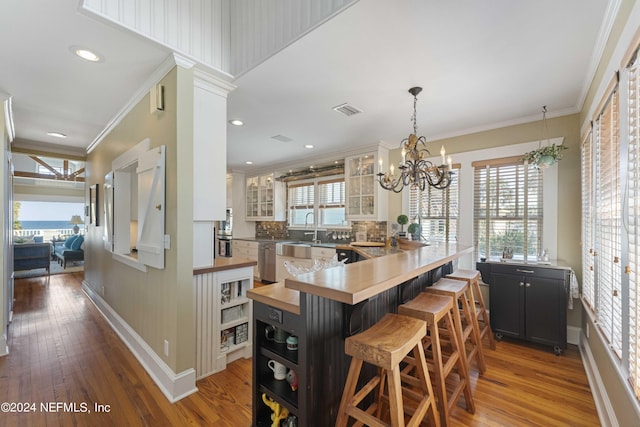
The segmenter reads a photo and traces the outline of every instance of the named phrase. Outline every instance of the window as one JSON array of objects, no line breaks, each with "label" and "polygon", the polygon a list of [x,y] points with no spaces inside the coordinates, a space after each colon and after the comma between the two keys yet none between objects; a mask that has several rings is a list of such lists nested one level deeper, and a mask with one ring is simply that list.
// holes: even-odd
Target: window
[{"label": "window", "polygon": [[640,140],[640,81],[638,60],[636,59],[628,71],[628,129],[629,135],[627,179],[628,191],[627,221],[628,251],[629,309],[629,376],[636,396],[640,399],[640,366],[639,362],[640,354],[640,256]]},{"label": "window", "polygon": [[[314,214],[315,200],[315,186],[313,182],[309,183],[303,183],[289,184],[288,189],[289,221],[289,226],[305,226],[309,224],[310,216]],[[315,218],[313,218],[312,225],[315,221]]]},{"label": "window", "polygon": [[346,225],[345,212],[345,184],[343,176],[334,176],[288,184],[289,226],[298,227],[316,226],[321,227],[338,227]]},{"label": "window", "polygon": [[537,257],[541,250],[543,219],[543,188],[542,171],[525,164],[517,157],[473,162],[474,172],[474,242],[478,252],[477,257],[497,259],[502,257],[505,248],[512,251],[513,258],[524,260]]},{"label": "window", "polygon": [[620,175],[620,160],[618,106],[618,92],[614,90],[594,124],[595,174],[595,245],[597,253],[596,261],[598,278],[598,284],[596,295],[596,316],[599,325],[615,353],[620,357],[621,353],[621,300],[620,289],[621,273],[620,268],[621,244]]},{"label": "window", "polygon": [[142,271],[146,271],[146,266],[164,269],[164,248],[165,237],[164,232],[165,210],[165,146],[150,148],[150,139],[145,139],[112,162],[113,172],[113,184],[111,188],[113,195],[113,245],[105,244],[105,249],[113,251],[114,258]]},{"label": "window", "polygon": [[[411,188],[409,194],[409,217],[411,222],[417,222],[418,212],[418,199],[421,195],[421,208],[422,214],[420,220],[422,227],[422,235],[425,240],[437,241],[439,242],[456,241],[458,233],[458,222],[459,214],[458,210],[459,202],[459,173],[455,173],[457,175],[446,189],[442,190],[429,186],[421,193],[418,188]],[[461,165],[453,165],[453,169],[459,171]]]},{"label": "window", "polygon": [[640,82],[636,53],[630,64],[609,87],[593,121],[591,131],[584,141],[581,153],[582,159],[582,195],[583,277],[582,298],[586,308],[608,346],[621,374],[627,377],[635,395],[640,400],[640,296],[638,267],[640,269],[640,228],[638,222],[640,211],[640,110]]},{"label": "window", "polygon": [[592,139],[593,133],[590,131],[581,148],[582,152],[581,178],[582,184],[582,216],[583,220],[582,233],[582,239],[583,253],[582,260],[583,264],[582,285],[582,292],[584,300],[589,306],[593,307],[595,302],[594,273],[594,253],[593,230],[593,179],[592,164],[593,160],[592,147]]}]

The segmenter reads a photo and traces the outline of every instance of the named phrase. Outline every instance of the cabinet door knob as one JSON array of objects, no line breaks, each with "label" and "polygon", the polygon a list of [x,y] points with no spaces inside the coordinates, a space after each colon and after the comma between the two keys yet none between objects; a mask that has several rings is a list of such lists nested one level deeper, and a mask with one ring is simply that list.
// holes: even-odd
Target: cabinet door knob
[{"label": "cabinet door knob", "polygon": [[519,282],[519,286],[521,287],[524,286],[524,282]]},{"label": "cabinet door knob", "polygon": [[526,283],[525,286],[526,288],[527,286],[527,288],[531,286],[531,284],[530,283]]}]

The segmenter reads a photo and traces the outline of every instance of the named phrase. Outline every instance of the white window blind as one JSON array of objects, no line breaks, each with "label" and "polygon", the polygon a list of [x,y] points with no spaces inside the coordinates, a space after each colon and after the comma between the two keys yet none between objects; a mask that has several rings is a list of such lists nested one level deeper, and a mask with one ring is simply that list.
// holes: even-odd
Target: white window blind
[{"label": "white window blind", "polygon": [[598,323],[614,352],[621,357],[621,324],[622,320],[620,290],[621,273],[620,269],[621,243],[620,174],[618,100],[618,93],[614,91],[594,124],[596,165],[596,187],[595,191],[596,201],[596,216],[595,239],[597,255],[596,260],[598,272],[598,281],[596,311]]},{"label": "white window blind", "polygon": [[318,188],[318,205],[320,220],[320,225],[325,226],[340,226],[345,225],[346,218],[345,213],[345,182],[343,177],[339,179],[323,180],[319,180],[317,184]]},{"label": "white window blind", "polygon": [[583,263],[582,282],[582,296],[584,300],[589,306],[593,307],[595,302],[594,273],[594,253],[593,230],[593,165],[592,142],[593,132],[589,132],[588,136],[582,145],[581,153],[582,169],[581,181],[582,191],[582,259]]},{"label": "white window blind", "polygon": [[346,225],[345,192],[345,180],[343,175],[334,175],[326,177],[312,179],[288,184],[288,194],[289,226],[337,227]]},{"label": "white window blind", "polygon": [[638,219],[640,215],[640,81],[638,60],[628,69],[628,106],[629,134],[627,179],[628,191],[627,223],[628,245],[629,285],[629,377],[636,396],[640,399],[640,368],[639,364],[640,350],[640,291],[640,277],[639,273],[640,263],[640,224]]},{"label": "white window blind", "polygon": [[307,182],[305,183],[289,184],[288,190],[289,224],[293,226],[302,226],[310,224],[314,224],[315,218],[310,215],[314,213],[315,205],[315,182]]},{"label": "white window blind", "polygon": [[474,242],[478,252],[477,256],[489,259],[497,259],[502,257],[505,248],[512,250],[514,259],[535,259],[541,252],[543,224],[543,188],[542,171],[524,164],[518,157],[477,162],[473,162],[474,170]]},{"label": "white window blind", "polygon": [[[422,214],[420,219],[422,226],[422,237],[427,240],[443,242],[456,240],[458,232],[458,221],[459,215],[458,211],[459,201],[459,172],[456,176],[452,181],[450,185],[444,190],[437,189],[429,186],[422,192],[417,188],[411,188],[409,195],[409,217],[411,222],[417,222],[418,212],[418,199],[421,195],[421,206]],[[454,165],[453,169],[459,169],[461,165]]]}]

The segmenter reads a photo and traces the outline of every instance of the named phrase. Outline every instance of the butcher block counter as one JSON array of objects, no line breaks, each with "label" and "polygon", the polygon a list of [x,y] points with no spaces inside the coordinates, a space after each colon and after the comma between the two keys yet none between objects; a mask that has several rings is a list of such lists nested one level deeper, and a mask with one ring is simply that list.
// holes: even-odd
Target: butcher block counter
[{"label": "butcher block counter", "polygon": [[193,269],[193,274],[197,275],[216,272],[247,267],[252,267],[258,264],[257,262],[249,259],[244,258],[232,257],[219,257],[214,259],[214,265],[210,267],[199,268]]},{"label": "butcher block counter", "polygon": [[438,244],[397,252],[356,263],[322,270],[285,279],[285,288],[292,289],[333,300],[353,305],[379,294],[408,280],[439,267],[472,251],[472,247],[454,243],[449,244]]},{"label": "butcher block counter", "polygon": [[[388,313],[397,313],[397,307],[413,298],[425,288],[451,270],[451,261],[472,252],[472,246],[456,244],[435,244],[428,246],[399,250],[395,248],[359,248],[364,251],[374,249],[384,252],[363,261],[330,268],[286,279],[282,282],[249,290],[246,295],[253,300],[253,426],[270,426],[272,409],[263,402],[271,400],[285,408],[296,418],[298,426],[333,426],[347,375],[350,359],[344,352],[345,338],[367,329]],[[288,372],[295,372],[297,388],[290,387],[287,381],[275,379],[270,365],[273,361],[285,365]],[[297,348],[292,350],[284,340],[292,336],[297,338]]]}]

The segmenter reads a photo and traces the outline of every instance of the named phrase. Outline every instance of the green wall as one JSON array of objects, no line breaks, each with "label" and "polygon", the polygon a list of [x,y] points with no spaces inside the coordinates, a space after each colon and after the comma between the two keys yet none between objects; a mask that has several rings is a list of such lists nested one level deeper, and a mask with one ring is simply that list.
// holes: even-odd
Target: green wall
[{"label": "green wall", "polygon": [[[193,128],[192,111],[193,76],[191,71],[176,67],[161,80],[165,88],[165,111],[151,114],[149,110],[149,94],[145,96],[87,157],[86,167],[87,187],[96,183],[100,186],[99,205],[102,213],[104,175],[111,171],[111,162],[145,138],[150,138],[151,147],[166,145],[166,204],[165,233],[171,236],[171,248],[165,251],[165,268],[160,270],[149,267],[147,272],[141,272],[112,258],[112,254],[103,248],[103,226],[89,226],[85,252],[85,283],[102,297],[175,373],[195,367],[195,319],[193,311],[192,260],[192,216],[192,139],[187,128]],[[169,357],[164,356],[164,340],[169,341]]]}]

